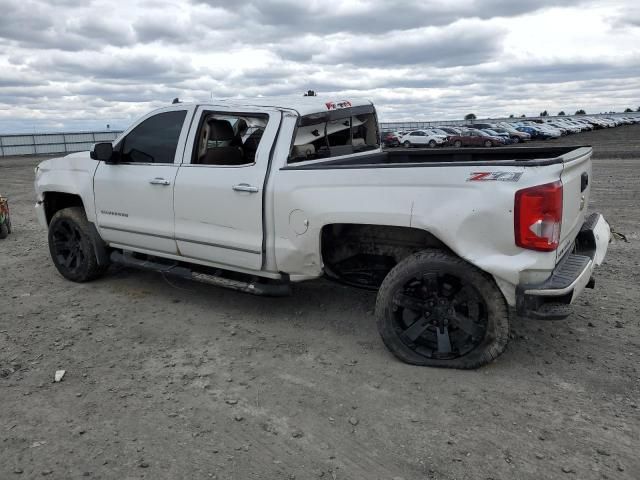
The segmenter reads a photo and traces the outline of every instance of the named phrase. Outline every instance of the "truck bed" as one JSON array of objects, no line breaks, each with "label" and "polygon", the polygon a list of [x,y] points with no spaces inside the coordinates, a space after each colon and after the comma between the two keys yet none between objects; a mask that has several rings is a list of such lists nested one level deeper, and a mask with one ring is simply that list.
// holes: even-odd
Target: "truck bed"
[{"label": "truck bed", "polygon": [[491,164],[509,166],[541,166],[562,163],[589,153],[591,146],[557,146],[555,147],[512,147],[456,149],[452,148],[387,150],[366,155],[351,156],[343,158],[320,160],[298,164],[290,164],[284,169],[309,169],[372,168],[388,168],[429,166],[482,165]]}]

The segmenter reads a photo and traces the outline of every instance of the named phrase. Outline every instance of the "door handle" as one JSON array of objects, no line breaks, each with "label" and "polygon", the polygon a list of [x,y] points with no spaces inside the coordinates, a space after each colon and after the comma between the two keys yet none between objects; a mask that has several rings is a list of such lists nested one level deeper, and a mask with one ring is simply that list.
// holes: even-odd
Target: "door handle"
[{"label": "door handle", "polygon": [[170,185],[171,182],[170,181],[163,178],[157,177],[149,181],[150,184],[157,185],[161,185],[166,186]]},{"label": "door handle", "polygon": [[259,191],[258,187],[252,186],[248,184],[244,183],[240,183],[242,184],[235,185],[232,187],[234,191],[240,191],[245,192],[256,193]]}]

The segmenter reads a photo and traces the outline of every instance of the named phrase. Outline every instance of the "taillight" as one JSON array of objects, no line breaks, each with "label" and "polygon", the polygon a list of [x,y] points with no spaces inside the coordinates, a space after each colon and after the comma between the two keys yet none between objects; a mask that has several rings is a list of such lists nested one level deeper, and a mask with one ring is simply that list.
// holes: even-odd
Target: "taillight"
[{"label": "taillight", "polygon": [[515,230],[515,242],[517,246],[528,249],[540,251],[554,251],[559,245],[562,216],[563,192],[563,186],[561,181],[532,187],[517,191],[515,197],[515,206],[514,210],[515,218],[514,226]]}]

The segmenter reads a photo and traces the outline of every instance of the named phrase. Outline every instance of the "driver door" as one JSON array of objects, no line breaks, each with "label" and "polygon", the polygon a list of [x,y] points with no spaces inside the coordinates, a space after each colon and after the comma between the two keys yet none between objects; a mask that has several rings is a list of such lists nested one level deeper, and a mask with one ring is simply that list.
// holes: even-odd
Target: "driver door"
[{"label": "driver door", "polygon": [[112,162],[100,162],[94,177],[94,186],[97,226],[102,238],[111,244],[154,252],[177,254],[174,227],[173,193],[175,180],[182,157],[193,107],[176,108],[171,107],[152,113],[128,130],[116,143]]}]

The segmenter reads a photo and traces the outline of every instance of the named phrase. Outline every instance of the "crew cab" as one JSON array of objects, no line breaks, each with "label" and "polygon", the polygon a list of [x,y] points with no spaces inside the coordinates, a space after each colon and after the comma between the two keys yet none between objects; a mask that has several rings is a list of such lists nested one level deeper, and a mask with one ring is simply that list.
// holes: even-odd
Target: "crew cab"
[{"label": "crew cab", "polygon": [[381,150],[376,111],[371,102],[350,100],[328,101],[310,98],[238,100],[196,104],[179,103],[153,111],[136,121],[113,143],[96,143],[91,151],[45,160],[35,168],[36,213],[40,223],[48,229],[49,252],[58,271],[69,281],[85,282],[104,274],[113,261],[260,295],[289,295],[292,284],[325,276],[348,285],[377,291],[376,323],[385,345],[400,359],[410,364],[473,369],[494,359],[506,348],[512,312],[528,317],[558,320],[570,314],[570,305],[586,286],[593,286],[592,273],[605,257],[610,235],[608,224],[599,213],[586,214],[592,180],[590,147],[408,150]]}]

